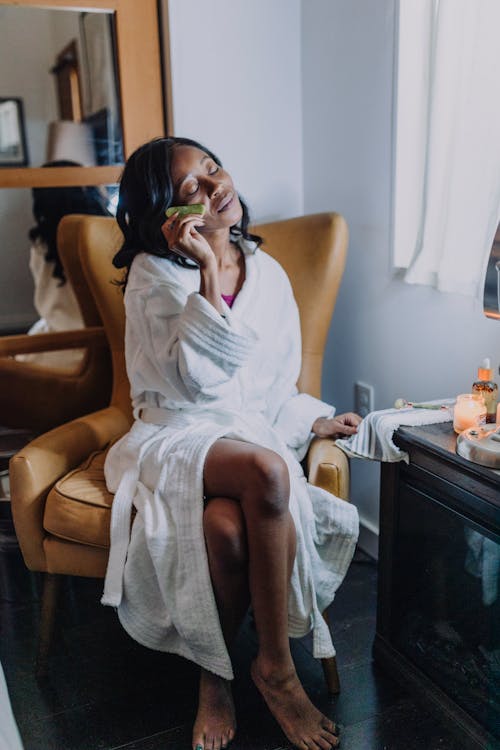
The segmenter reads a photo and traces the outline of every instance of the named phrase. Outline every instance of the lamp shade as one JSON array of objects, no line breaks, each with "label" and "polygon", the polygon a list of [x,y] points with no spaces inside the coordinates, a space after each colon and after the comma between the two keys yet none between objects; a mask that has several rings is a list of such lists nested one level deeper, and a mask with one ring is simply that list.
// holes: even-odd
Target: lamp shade
[{"label": "lamp shade", "polygon": [[65,120],[60,120],[49,123],[47,140],[46,157],[46,161],[67,160],[73,161],[85,166],[91,166],[96,164],[94,146],[93,133],[91,127],[87,123]]}]

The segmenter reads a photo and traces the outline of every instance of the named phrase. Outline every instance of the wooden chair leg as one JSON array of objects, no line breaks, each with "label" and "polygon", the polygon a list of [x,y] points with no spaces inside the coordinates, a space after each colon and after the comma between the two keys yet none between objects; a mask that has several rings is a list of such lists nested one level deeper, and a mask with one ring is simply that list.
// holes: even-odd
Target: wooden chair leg
[{"label": "wooden chair leg", "polygon": [[[337,668],[336,656],[321,659],[324,674],[329,694],[336,695],[340,693],[340,681]],[[329,625],[329,619],[328,612],[326,609],[323,613],[323,617],[326,623]]]},{"label": "wooden chair leg", "polygon": [[46,573],[44,576],[44,585],[42,598],[40,628],[39,635],[38,650],[36,660],[35,673],[37,678],[41,678],[46,676],[48,669],[48,658],[50,650],[55,621],[55,617],[62,576],[55,574]]},{"label": "wooden chair leg", "polygon": [[329,694],[336,695],[340,693],[340,683],[335,656],[328,658],[324,658],[321,660],[324,674]]}]

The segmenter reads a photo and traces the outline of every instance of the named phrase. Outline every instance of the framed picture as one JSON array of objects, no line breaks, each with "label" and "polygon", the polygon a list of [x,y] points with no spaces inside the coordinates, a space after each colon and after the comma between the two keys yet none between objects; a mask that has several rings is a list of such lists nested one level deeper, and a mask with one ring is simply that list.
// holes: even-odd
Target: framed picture
[{"label": "framed picture", "polygon": [[11,167],[26,166],[28,163],[28,157],[22,99],[11,97],[5,98],[0,96],[0,167]]}]

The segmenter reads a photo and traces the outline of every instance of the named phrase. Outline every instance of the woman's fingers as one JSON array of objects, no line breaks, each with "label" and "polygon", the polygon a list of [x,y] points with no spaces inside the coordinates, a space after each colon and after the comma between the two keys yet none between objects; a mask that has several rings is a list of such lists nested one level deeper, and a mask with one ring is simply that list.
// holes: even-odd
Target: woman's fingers
[{"label": "woman's fingers", "polygon": [[201,216],[191,215],[185,216],[178,218],[178,214],[175,214],[165,221],[161,228],[164,235],[168,241],[173,239],[175,239],[181,235],[187,227],[194,228],[197,226],[201,226],[205,223]]},{"label": "woman's fingers", "polygon": [[196,232],[196,227],[201,227],[204,223],[203,219],[194,216],[187,219],[182,219],[179,224],[178,230],[178,236],[179,240],[186,242],[189,237],[193,237],[198,238],[200,237],[199,233],[193,234],[193,232]]},{"label": "woman's fingers", "polygon": [[334,418],[346,425],[350,425],[356,427],[361,423],[362,419],[358,414],[351,412],[339,415]]},{"label": "woman's fingers", "polygon": [[201,227],[204,223],[203,217],[196,215],[188,215],[179,217],[177,213],[168,218],[161,227],[162,232],[167,242],[169,249],[186,258],[199,263],[203,261],[211,251],[207,242],[203,236],[197,231],[197,227]]},{"label": "woman's fingers", "polygon": [[349,436],[357,433],[357,427],[358,423],[355,419],[353,424],[349,424],[350,419],[346,419],[346,415],[338,415],[340,416],[329,418],[320,418],[313,424],[313,432],[320,437],[326,437],[335,438],[343,436]]},{"label": "woman's fingers", "polygon": [[349,436],[357,433],[357,427],[353,425],[347,424],[343,421],[339,419],[335,418],[332,421],[331,429],[332,431],[332,436],[349,435]]}]

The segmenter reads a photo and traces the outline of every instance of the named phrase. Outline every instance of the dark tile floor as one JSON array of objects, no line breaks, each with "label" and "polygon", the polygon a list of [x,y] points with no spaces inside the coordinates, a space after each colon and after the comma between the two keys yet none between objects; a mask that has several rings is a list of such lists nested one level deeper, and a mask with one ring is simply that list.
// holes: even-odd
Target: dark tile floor
[{"label": "dark tile floor", "polygon": [[[38,683],[33,674],[39,603],[37,593],[39,581],[27,575],[17,551],[0,549],[0,659],[5,672],[14,712],[27,750],[189,750],[191,726],[194,716],[197,676],[196,667],[178,657],[149,651],[130,640],[118,624],[114,611],[98,604],[103,582],[91,579],[68,579],[60,604],[59,625],[48,678]],[[320,664],[311,657],[308,637],[291,643],[299,674],[313,701],[342,726],[342,750],[455,750],[461,746],[445,727],[423,710],[372,662],[371,649],[375,624],[377,565],[362,553],[357,554],[343,586],[330,610],[343,692],[334,699],[327,698]],[[246,621],[234,650],[234,661],[237,672],[234,687],[239,727],[233,750],[286,750],[290,747],[250,680],[248,668],[257,645],[251,623]]]}]

